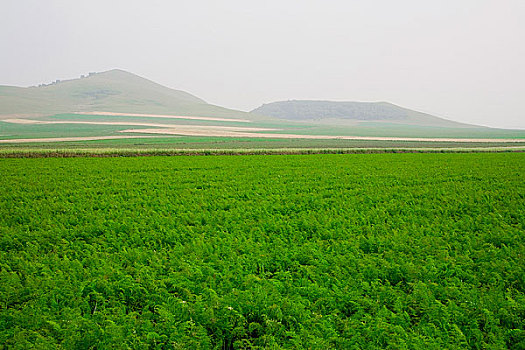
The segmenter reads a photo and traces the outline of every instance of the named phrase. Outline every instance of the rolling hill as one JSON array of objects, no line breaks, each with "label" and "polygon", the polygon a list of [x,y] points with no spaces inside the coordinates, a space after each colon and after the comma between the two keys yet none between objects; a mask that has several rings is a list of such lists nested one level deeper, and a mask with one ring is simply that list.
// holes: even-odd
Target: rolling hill
[{"label": "rolling hill", "polygon": [[403,124],[415,126],[435,127],[458,128],[473,127],[480,128],[478,126],[460,123],[408,109],[386,102],[345,102],[323,101],[297,100],[290,100],[265,104],[258,108],[252,111],[252,113],[270,116],[275,118],[293,121],[307,121],[319,123],[338,124],[346,125],[355,124],[366,122]]},{"label": "rolling hill", "polygon": [[68,113],[103,111],[130,113],[178,114],[191,116],[236,117],[249,118],[250,114],[243,112],[224,108],[206,103],[205,101],[186,92],[172,89],[136,75],[122,70],[115,69],[100,73],[94,73],[82,78],[56,82],[52,84],[26,88],[7,86],[0,86],[0,119],[10,118],[14,115],[37,115],[41,116]]},{"label": "rolling hill", "polygon": [[172,89],[125,71],[115,69],[106,72],[94,73],[78,78],[35,87],[0,86],[0,143],[55,142],[68,142],[116,140],[111,142],[122,144],[125,138],[136,139],[135,143],[154,142],[152,138],[165,138],[164,144],[182,147],[187,140],[203,141],[203,147],[217,146],[216,141],[223,143],[225,139],[242,139],[245,147],[253,147],[255,139],[276,140],[298,140],[294,145],[301,145],[325,147],[333,144],[347,146],[356,141],[393,142],[461,142],[494,143],[490,139],[500,139],[525,138],[524,131],[494,129],[458,123],[384,102],[289,101],[266,104],[250,112],[237,111],[210,104],[199,98],[186,92]]}]

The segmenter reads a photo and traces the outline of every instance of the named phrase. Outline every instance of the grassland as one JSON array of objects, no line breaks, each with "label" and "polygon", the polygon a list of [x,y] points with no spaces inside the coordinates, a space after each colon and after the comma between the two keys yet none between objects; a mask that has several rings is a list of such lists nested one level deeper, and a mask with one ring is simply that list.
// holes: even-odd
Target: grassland
[{"label": "grassland", "polygon": [[[445,128],[401,125],[381,123],[364,123],[354,126],[331,126],[285,121],[256,121],[244,122],[197,120],[191,119],[98,115],[66,114],[29,118],[40,124],[32,124],[9,122],[0,120],[0,149],[13,148],[27,148],[28,143],[33,148],[125,148],[190,149],[285,148],[367,148],[371,147],[394,148],[428,147],[433,148],[452,147],[525,146],[525,132],[520,130],[502,130],[483,128]],[[394,137],[423,138],[424,141],[379,140],[315,139],[315,137]],[[180,133],[175,135],[150,134],[148,130],[159,129],[153,125],[172,126],[172,129],[179,129]],[[127,137],[131,139],[105,140],[48,141],[54,138]],[[227,132],[230,136],[224,136],[225,128],[253,128],[252,132]],[[191,132],[203,131],[210,135],[185,135],[187,131]],[[431,140],[434,138],[455,138],[456,142]],[[492,139],[491,142],[473,142],[467,139]],[[31,142],[6,143],[6,141],[26,139]],[[302,134],[305,138],[296,139],[288,137]],[[142,133],[126,132],[134,129],[142,130]],[[260,132],[266,134],[265,138],[256,138]],[[509,142],[508,139],[523,140],[523,142]],[[79,123],[107,123],[100,125]],[[44,124],[57,122],[66,124]],[[146,137],[139,139],[135,139],[141,135]],[[169,132],[168,128],[160,128]]]},{"label": "grassland", "polygon": [[110,148],[114,150],[123,148],[144,149],[232,149],[329,148],[450,148],[525,145],[525,131],[496,129],[458,123],[386,103],[311,101],[290,101],[265,105],[251,113],[228,109],[209,104],[203,100],[186,92],[165,87],[125,71],[116,69],[105,72],[92,73],[79,79],[60,81],[45,85],[25,88],[0,85],[0,150],[31,147],[46,149]]},{"label": "grassland", "polygon": [[0,146],[0,157],[13,156],[21,157],[26,156],[36,157],[40,154],[54,153],[71,154],[83,153],[87,156],[108,153],[124,155],[131,152],[138,155],[143,154],[186,154],[196,151],[209,151],[209,153],[227,153],[231,151],[243,154],[248,154],[253,152],[265,154],[274,153],[302,153],[306,154],[315,153],[361,153],[369,151],[384,152],[424,151],[431,152],[446,152],[519,151],[525,151],[525,143],[512,144],[498,143],[481,143],[399,142],[371,141],[328,140],[298,140],[266,139],[262,140],[201,137],[174,137],[172,138],[155,138],[133,139],[86,141],[16,144],[5,144]]},{"label": "grassland", "polygon": [[[293,139],[279,138],[278,134],[273,138],[223,137],[201,136],[170,136],[143,134],[144,138],[136,138],[112,140],[85,140],[54,142],[0,143],[0,155],[11,152],[25,153],[30,151],[35,152],[54,150],[65,150],[92,149],[100,151],[104,150],[115,152],[124,149],[131,149],[140,152],[147,150],[199,150],[258,149],[262,150],[297,149],[358,149],[381,148],[386,150],[391,149],[412,149],[421,148],[438,149],[465,148],[476,149],[490,147],[515,147],[520,146],[525,150],[525,138],[520,142],[474,142],[457,142],[373,140],[315,139]],[[120,137],[127,135],[121,132],[129,126],[115,125],[55,124],[39,124],[27,125],[4,123],[0,121],[0,138],[5,140],[25,138],[29,139],[63,137],[97,137],[101,136]],[[287,133],[328,135],[331,131],[308,125],[300,127],[287,125]],[[89,120],[97,120],[107,122],[118,120],[118,118],[104,118],[99,116],[61,115],[62,116],[46,117],[45,120],[61,120],[65,118],[76,121]],[[249,123],[250,127],[274,128],[278,125],[269,123]],[[221,122],[221,126],[246,126],[246,123]],[[138,122],[144,119],[129,117],[118,121]],[[147,122],[157,122],[166,123],[166,120],[148,118]],[[196,126],[207,125],[205,121],[191,121]],[[175,125],[179,123],[189,123],[185,120],[169,120]],[[520,138],[520,133],[505,136]],[[137,137],[142,135],[133,133],[131,137]],[[474,136],[483,137],[487,135],[480,134]],[[350,129],[344,132],[350,134]]]},{"label": "grassland", "polygon": [[110,71],[93,74],[85,78],[68,80],[45,86],[24,88],[0,85],[0,120],[6,115],[21,114],[49,115],[82,111],[102,111],[164,114],[175,113],[182,115],[197,115],[239,117],[245,117],[247,113],[208,104],[201,99],[186,92],[165,87],[131,73],[120,70],[110,70]]},{"label": "grassland", "polygon": [[0,343],[9,348],[126,348],[241,349],[256,348],[333,349],[419,349],[468,348],[517,349],[525,347],[525,277],[523,253],[525,246],[525,157],[523,153],[497,154],[418,154],[203,157],[0,159]]}]

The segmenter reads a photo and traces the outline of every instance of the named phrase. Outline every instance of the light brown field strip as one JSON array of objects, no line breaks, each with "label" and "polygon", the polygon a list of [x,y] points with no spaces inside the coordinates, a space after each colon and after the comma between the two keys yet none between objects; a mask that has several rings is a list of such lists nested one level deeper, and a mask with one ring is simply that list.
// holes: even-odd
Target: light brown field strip
[{"label": "light brown field strip", "polygon": [[[143,126],[152,127],[149,129],[130,129],[118,131],[124,133],[160,134],[165,135],[196,136],[217,137],[252,138],[291,139],[318,139],[331,140],[335,139],[346,140],[389,141],[435,142],[490,143],[525,143],[525,139],[498,139],[476,138],[429,138],[395,137],[357,136],[333,135],[284,134],[268,133],[268,131],[277,131],[280,129],[249,127],[217,126],[211,125],[188,125],[184,124],[178,125],[170,124],[135,122],[76,121],[59,120],[61,121],[50,121],[12,118],[1,121],[5,122],[19,124],[37,125],[42,124],[73,124],[96,125],[133,126]],[[3,143],[14,143],[14,140],[0,140]],[[40,141],[17,141],[20,142],[42,142]],[[41,139],[21,139],[24,140],[43,140]]]},{"label": "light brown field strip", "polygon": [[95,125],[103,125],[126,126],[146,126],[169,129],[176,128],[190,128],[207,130],[207,129],[235,131],[275,131],[280,129],[249,127],[222,126],[194,125],[179,125],[155,123],[133,122],[129,122],[125,121],[121,122],[89,121],[70,121],[66,120],[54,121],[34,120],[28,119],[6,119],[1,122],[5,122],[17,124],[45,125],[50,124],[72,124]]},{"label": "light brown field strip", "polygon": [[158,138],[163,136],[147,136],[125,135],[120,136],[104,136],[82,137],[72,137],[50,138],[12,139],[0,140],[0,143],[25,143],[56,142],[79,141],[91,141],[100,140],[123,139],[127,139]]},{"label": "light brown field strip", "polygon": [[0,114],[0,121],[3,121],[4,119],[21,118],[36,118],[45,116],[44,114],[36,113],[33,113],[29,114]]},{"label": "light brown field strip", "polygon": [[218,130],[211,127],[207,129],[197,129],[192,126],[185,126],[183,129],[178,126],[176,128],[166,129],[131,129],[120,131],[130,133],[146,133],[170,135],[193,136],[237,137],[248,138],[265,138],[302,139],[328,139],[355,140],[380,141],[406,141],[429,142],[455,142],[478,143],[515,143],[520,142],[525,143],[525,139],[473,139],[451,138],[421,138],[399,137],[379,137],[357,136],[314,135],[284,134],[262,133],[239,132],[231,130]]},{"label": "light brown field strip", "polygon": [[77,112],[74,114],[85,115],[110,116],[120,116],[141,117],[158,118],[181,119],[198,120],[217,121],[240,122],[247,123],[251,123],[251,120],[244,119],[222,118],[211,117],[191,116],[166,115],[149,114],[127,113],[103,112]]}]

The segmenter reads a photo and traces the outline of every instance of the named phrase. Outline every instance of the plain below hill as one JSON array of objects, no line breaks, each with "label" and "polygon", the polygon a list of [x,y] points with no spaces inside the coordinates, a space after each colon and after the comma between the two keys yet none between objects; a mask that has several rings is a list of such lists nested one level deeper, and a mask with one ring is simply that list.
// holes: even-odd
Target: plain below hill
[{"label": "plain below hill", "polygon": [[169,88],[131,73],[121,70],[116,69],[99,73],[92,73],[77,79],[58,81],[51,84],[29,87],[0,86],[0,119],[5,119],[14,116],[43,116],[66,113],[86,113],[98,111],[128,113],[145,113],[237,118],[250,119],[254,118],[250,114],[209,104],[203,100],[186,92]]}]

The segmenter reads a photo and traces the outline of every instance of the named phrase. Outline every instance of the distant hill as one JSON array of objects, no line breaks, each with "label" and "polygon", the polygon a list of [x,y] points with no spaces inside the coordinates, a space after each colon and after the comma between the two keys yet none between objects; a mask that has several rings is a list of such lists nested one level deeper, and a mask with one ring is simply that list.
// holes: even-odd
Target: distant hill
[{"label": "distant hill", "polygon": [[203,100],[186,92],[172,89],[125,71],[116,69],[105,72],[88,74],[90,75],[77,79],[56,82],[51,84],[25,88],[8,86],[0,86],[0,118],[11,115],[49,115],[63,113],[104,111],[130,113],[143,113],[174,114],[225,117],[237,117],[250,118],[249,114],[209,104]]},{"label": "distant hill", "polygon": [[[302,136],[308,138],[370,136],[374,137],[481,138],[525,138],[523,131],[494,129],[459,123],[384,102],[287,101],[266,104],[249,113],[216,106],[186,92],[169,88],[128,72],[117,69],[35,87],[0,86],[0,139],[27,139],[75,137],[101,137],[143,134],[176,135],[200,135],[218,137],[226,135],[238,137],[254,137],[279,138]],[[181,125],[194,127],[184,133]],[[226,127],[246,127],[249,129],[223,129]],[[156,132],[145,129],[160,128]],[[189,116],[183,119],[176,116]]]},{"label": "distant hill", "polygon": [[474,127],[480,127],[472,125],[460,123],[408,109],[386,102],[344,102],[322,101],[296,100],[267,103],[250,112],[280,119],[295,121],[311,121],[319,123],[340,124],[358,124],[362,122],[384,122],[389,123],[422,126],[449,127],[453,128]]}]

